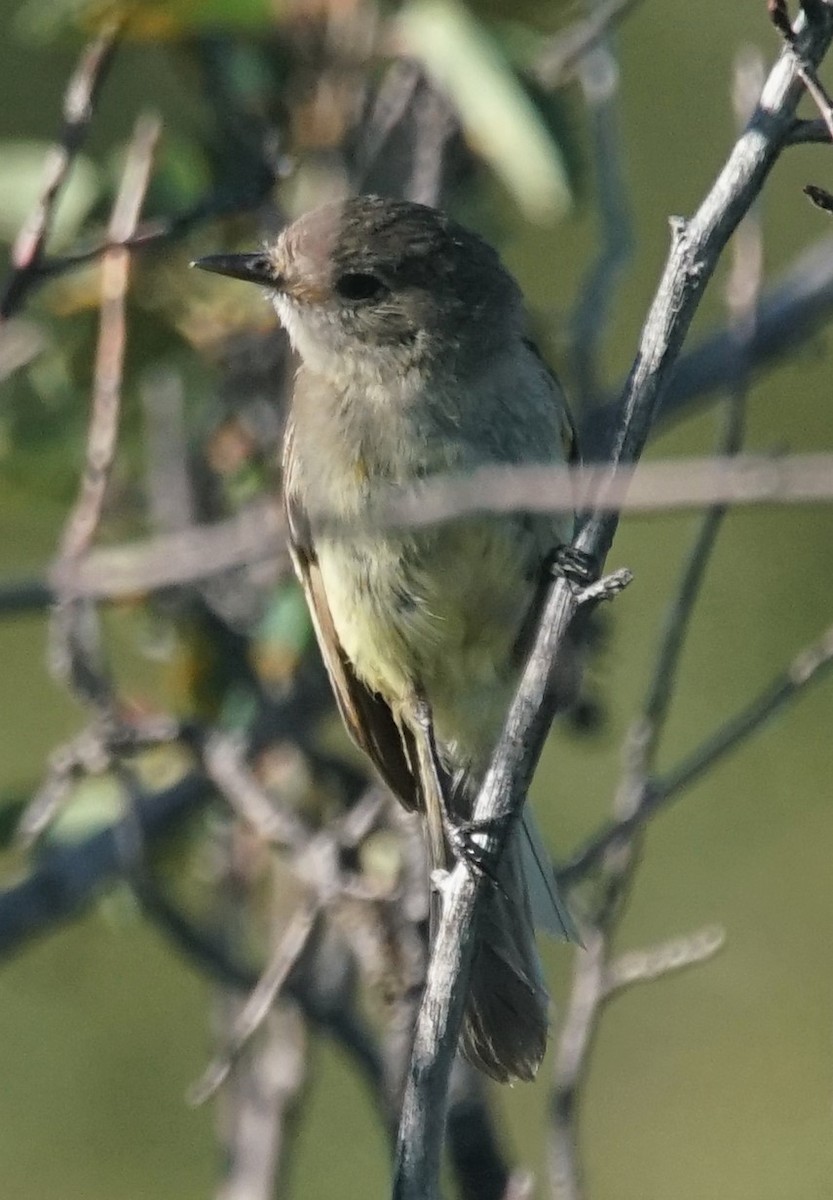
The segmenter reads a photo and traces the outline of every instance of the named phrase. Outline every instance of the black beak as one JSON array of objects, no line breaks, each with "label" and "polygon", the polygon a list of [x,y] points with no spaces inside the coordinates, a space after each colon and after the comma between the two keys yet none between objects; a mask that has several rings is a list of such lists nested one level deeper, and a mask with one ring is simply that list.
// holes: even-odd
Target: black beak
[{"label": "black beak", "polygon": [[279,288],[282,280],[275,272],[274,267],[266,253],[231,254],[209,255],[193,261],[190,266],[272,288]]}]

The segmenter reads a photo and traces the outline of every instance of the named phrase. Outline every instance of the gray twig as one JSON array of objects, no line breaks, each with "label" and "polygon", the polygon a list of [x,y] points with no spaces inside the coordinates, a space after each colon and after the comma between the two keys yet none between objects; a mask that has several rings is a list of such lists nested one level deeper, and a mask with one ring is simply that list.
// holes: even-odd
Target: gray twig
[{"label": "gray twig", "polygon": [[724,722],[676,766],[664,775],[646,782],[644,791],[633,813],[609,823],[556,872],[563,886],[572,886],[595,868],[607,849],[643,825],[717,764],[724,757],[738,748],[802,693],[809,685],[822,677],[833,664],[833,625],[815,643],[801,651],[783,673],[778,676],[742,710]]},{"label": "gray twig", "polygon": [[283,514],[272,500],[253,504],[234,516],[209,524],[197,524],[181,530],[122,545],[95,548],[75,563],[57,562],[50,570],[49,581],[55,589],[71,591],[77,595],[100,599],[118,599],[168,588],[192,584],[234,568],[274,560],[277,570],[287,570],[289,565]]},{"label": "gray twig", "polygon": [[[715,953],[721,942],[710,935],[678,940],[653,951],[621,956],[612,962],[613,937],[631,892],[642,847],[643,825],[633,825],[629,834],[609,843],[599,857],[598,902],[591,916],[588,940],[593,950],[585,957],[577,954],[565,1028],[557,1043],[551,1107],[550,1162],[553,1195],[560,1200],[580,1200],[582,1189],[577,1127],[579,1095],[604,1007],[612,997],[633,983],[652,980],[679,968],[701,962]],[[620,823],[634,818],[642,803],[674,695],[681,655],[717,535],[728,508],[716,503],[705,513],[665,622],[641,716],[635,721],[624,745],[623,772],[614,799],[614,811]],[[762,254],[760,224],[750,211],[738,229],[727,293],[738,349],[738,372],[728,400],[725,426],[720,439],[723,454],[736,455],[742,443],[746,391],[745,350],[753,334],[760,287]],[[740,127],[750,119],[760,87],[758,61],[745,56],[736,66],[734,96]]]},{"label": "gray twig", "polygon": [[[640,458],[660,397],[706,285],[728,239],[762,187],[788,132],[801,87],[792,55],[783,54],[770,75],[754,117],[738,140],[713,188],[691,221],[675,220],[672,248],[641,338],[638,353],[627,384],[609,456],[612,469]],[[444,889],[442,912],[417,1027],[398,1140],[394,1196],[399,1200],[435,1200],[438,1194],[449,1073],[456,1049],[468,983],[476,908],[482,884],[462,862],[453,870]],[[534,646],[473,811],[475,822],[492,829],[503,828],[519,813],[551,720],[552,673],[580,599],[580,591],[566,578],[558,578],[550,590]],[[584,521],[574,546],[592,561],[603,564],[618,525],[617,514],[594,512]],[[821,24],[803,22],[802,48],[809,62],[818,62],[829,46],[833,29],[832,18]],[[488,852],[499,853],[499,836],[480,837]]]},{"label": "gray twig", "polygon": [[542,85],[549,87],[562,86],[570,81],[583,57],[593,50],[608,34],[613,27],[635,6],[637,0],[601,0],[587,17],[579,19],[566,29],[557,34],[539,57],[534,69],[534,75]]},{"label": "gray twig", "polygon": [[[833,240],[825,237],[802,252],[777,284],[762,297],[758,310],[756,333],[747,351],[748,367],[758,372],[771,368],[788,355],[795,355],[799,346],[817,335],[828,324],[833,307]],[[731,383],[736,371],[736,341],[732,328],[728,326],[709,335],[678,359],[661,399],[657,417],[658,426],[690,416],[696,403],[703,403]],[[616,418],[619,397],[618,392],[607,395],[603,404],[581,415],[578,432],[585,457],[592,460],[603,456],[608,432]]]},{"label": "gray twig", "polygon": [[772,21],[781,34],[785,42],[796,55],[798,74],[815,103],[828,130],[829,137],[833,137],[833,102],[820,80],[813,64],[805,59],[799,46],[787,12],[786,0],[770,0],[769,8]]},{"label": "gray twig", "polygon": [[12,316],[23,304],[29,291],[40,279],[43,254],[51,228],[56,205],[84,139],[95,109],[97,97],[112,62],[123,23],[121,19],[108,23],[99,35],[84,48],[66,90],[63,105],[63,127],[58,141],[48,153],[44,166],[44,180],[36,206],[28,217],[16,239],[11,252],[12,271],[0,296],[0,323]]},{"label": "gray twig", "polygon": [[[629,462],[613,467],[602,463],[573,467],[539,465],[480,467],[465,475],[440,476],[406,489],[392,485],[361,521],[339,519],[328,510],[315,510],[311,515],[316,530],[323,534],[335,530],[342,533],[369,528],[425,528],[470,515],[524,511],[541,513],[572,512],[578,501],[601,516],[626,512],[636,514],[683,511],[715,503],[735,505],[819,503],[833,498],[833,453],[793,455],[757,454],[665,459],[635,465]],[[737,351],[733,355],[733,375],[738,371]]]},{"label": "gray twig", "polygon": [[318,900],[311,900],[300,904],[289,920],[269,963],[234,1021],[227,1043],[220,1054],[210,1063],[202,1076],[189,1091],[189,1103],[199,1106],[216,1093],[228,1076],[238,1057],[268,1014],[291,972],[296,966],[308,943],[320,911]]},{"label": "gray twig", "polygon": [[657,946],[642,950],[623,953],[608,965],[604,981],[605,995],[609,997],[636,984],[655,981],[667,975],[709,961],[722,947],[725,940],[725,931],[719,927],[708,927],[686,936],[669,940]]},{"label": "gray twig", "polygon": [[[126,336],[125,301],[129,277],[129,251],[110,250],[101,261],[101,311],[84,471],[79,494],[66,522],[58,554],[64,579],[88,551],[101,519],[108,482],[115,457],[121,407],[121,385]],[[110,684],[101,661],[96,617],[90,602],[63,590],[53,613],[51,634],[53,666],[86,700],[105,715],[114,705]],[[148,186],[154,150],[160,133],[160,122],[154,117],[142,117],[137,121],[109,227],[114,241],[128,236],[135,227]]]},{"label": "gray twig", "polygon": [[621,151],[622,138],[618,125],[617,101],[619,69],[608,37],[604,37],[579,60],[578,73],[590,122],[601,230],[601,245],[598,257],[583,285],[571,322],[571,338],[573,374],[578,401],[577,410],[582,411],[599,399],[599,360],[600,346],[619,277],[632,252],[633,240],[630,211],[623,171]]},{"label": "gray twig", "polygon": [[[270,1200],[281,1193],[280,1182],[288,1154],[290,1137],[298,1118],[298,1108],[307,1074],[307,1037],[302,1013],[296,1003],[284,997],[267,1015],[257,1044],[250,1053],[237,1061],[225,1088],[218,1098],[218,1125],[220,1142],[224,1151],[223,1176],[214,1200]],[[224,997],[224,1007],[230,1008],[233,1023],[238,1002],[235,996]]]}]

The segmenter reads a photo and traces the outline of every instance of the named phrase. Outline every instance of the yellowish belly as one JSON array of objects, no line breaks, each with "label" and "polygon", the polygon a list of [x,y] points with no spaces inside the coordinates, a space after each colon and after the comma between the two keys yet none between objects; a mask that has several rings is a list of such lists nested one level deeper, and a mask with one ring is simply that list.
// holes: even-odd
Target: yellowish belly
[{"label": "yellowish belly", "polygon": [[330,608],[339,638],[358,675],[398,712],[420,689],[432,708],[437,739],[456,761],[473,763],[489,755],[509,700],[516,671],[514,648],[535,591],[535,547],[514,520],[490,518],[460,523],[408,538],[384,536],[350,541],[328,541],[318,547],[318,556]]}]

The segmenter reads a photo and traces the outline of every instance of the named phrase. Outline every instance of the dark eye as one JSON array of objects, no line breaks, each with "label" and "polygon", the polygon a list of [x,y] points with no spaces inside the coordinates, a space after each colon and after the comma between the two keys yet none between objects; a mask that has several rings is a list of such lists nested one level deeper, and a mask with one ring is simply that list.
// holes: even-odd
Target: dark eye
[{"label": "dark eye", "polygon": [[368,273],[344,273],[337,279],[334,286],[337,294],[343,299],[353,301],[377,299],[388,291],[385,285],[378,277]]}]

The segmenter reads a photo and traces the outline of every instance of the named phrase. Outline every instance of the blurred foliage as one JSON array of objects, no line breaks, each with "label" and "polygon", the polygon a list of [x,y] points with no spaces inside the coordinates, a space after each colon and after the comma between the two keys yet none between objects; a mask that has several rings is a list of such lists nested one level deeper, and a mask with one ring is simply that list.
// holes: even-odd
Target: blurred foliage
[{"label": "blurred foliage", "polygon": [[[8,246],[33,202],[73,52],[105,19],[124,18],[126,38],[59,207],[48,253],[84,252],[102,236],[125,156],[125,132],[139,108],[161,106],[166,127],[143,216],[163,236],[134,257],[122,429],[101,541],[124,541],[163,531],[152,514],[160,436],[143,396],[160,366],[180,382],[179,462],[186,462],[193,518],[209,522],[232,516],[279,487],[280,398],[289,366],[270,311],[255,291],[186,270],[200,253],[255,245],[288,215],[357,184],[356,150],[394,54],[407,53],[447,92],[461,122],[443,202],[494,240],[523,283],[548,347],[567,367],[566,318],[597,247],[594,211],[575,181],[591,177],[587,123],[573,86],[546,96],[528,74],[546,39],[572,14],[564,4],[414,0],[175,0],[126,6],[66,0],[1,0],[0,105],[20,131],[0,144],[0,239]],[[728,948],[716,963],[630,996],[607,1017],[588,1092],[585,1137],[592,1199],[827,1196],[833,1173],[829,1134],[830,885],[830,690],[812,696],[656,824],[626,934],[636,944],[717,920],[728,925]],[[4,1028],[0,1155],[8,1192],[20,1200],[206,1196],[213,1185],[216,1156],[207,1111],[190,1112],[181,1098],[208,1053],[205,981],[128,908],[64,931],[4,968],[0,989]],[[111,607],[104,620],[104,640],[123,702],[132,714],[211,720],[252,735],[259,780],[320,823],[345,801],[322,762],[331,751],[350,757],[333,715],[310,704],[317,766],[273,733],[282,702],[316,668],[309,623],[295,584],[256,567]],[[774,45],[761,6],[674,2],[638,11],[621,31],[625,160],[640,241],[607,346],[609,380],[623,371],[665,248],[667,213],[691,210],[715,168],[730,128],[728,85],[734,46],[750,37]],[[678,755],[761,685],[831,617],[830,514],[797,511],[733,515],[719,549],[686,658],[667,754]],[[45,570],[77,486],[88,408],[100,289],[99,267],[92,262],[47,280],[29,299],[32,354],[3,379],[0,395],[0,561],[6,576]],[[535,796],[552,844],[566,849],[604,816],[618,768],[615,748],[640,696],[658,625],[691,527],[680,517],[625,524],[615,554],[637,571],[595,673],[609,724],[588,741],[557,734],[536,779]],[[72,738],[88,716],[46,673],[46,619],[42,613],[0,623],[5,746],[0,773],[0,843],[8,848],[21,801],[41,783],[49,753]],[[384,1137],[366,1093],[338,1053],[319,1045],[297,1157],[297,1190],[320,1199],[377,1193],[388,1177]],[[158,887],[214,932],[223,928],[221,885],[228,882],[228,816],[216,803],[166,842],[150,863]],[[831,447],[828,358],[820,354],[786,365],[755,390],[750,418],[751,446]],[[107,825],[130,798],[124,781],[105,764],[74,779],[66,806],[31,860],[4,849],[10,882],[50,850]],[[273,892],[291,893],[283,863],[248,841],[235,845],[249,907],[236,950],[253,970],[268,944]],[[775,267],[827,224],[799,202],[809,151],[795,150],[769,189],[768,255]],[[538,1085],[498,1096],[518,1158],[543,1173],[546,1067]],[[145,748],[128,763],[147,788],[178,778],[193,761],[186,743]],[[363,847],[360,871],[389,882],[400,865],[385,829]],[[711,422],[702,416],[661,440],[661,452],[709,449]],[[546,948],[557,991],[567,976],[567,951]],[[391,137],[370,158],[369,176],[398,157]]]},{"label": "blurred foliage", "polygon": [[[50,147],[48,143],[20,140],[0,142],[0,161],[4,165],[0,183],[0,241],[10,243],[29,215],[39,196],[45,158]],[[55,212],[51,243],[53,248],[64,245],[77,234],[99,193],[100,185],[98,172],[92,162],[84,156],[78,156],[66,188],[62,192]]]}]

